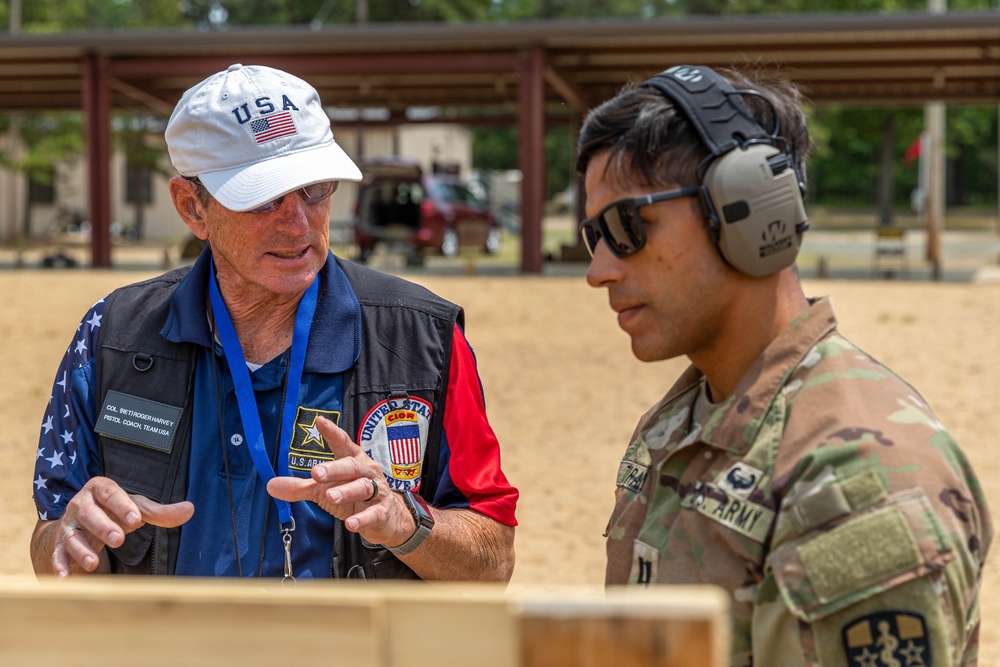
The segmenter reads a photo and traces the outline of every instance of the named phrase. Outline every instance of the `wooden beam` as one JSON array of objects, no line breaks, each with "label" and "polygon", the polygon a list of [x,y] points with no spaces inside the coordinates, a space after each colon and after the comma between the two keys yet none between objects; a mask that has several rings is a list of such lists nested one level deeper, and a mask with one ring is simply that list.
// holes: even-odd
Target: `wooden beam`
[{"label": "wooden beam", "polygon": [[586,114],[589,110],[591,105],[585,92],[566,77],[558,68],[549,65],[544,68],[544,74],[546,82],[574,108],[581,116]]},{"label": "wooden beam", "polygon": [[110,77],[110,85],[112,89],[148,107],[152,110],[162,115],[169,117],[174,109],[174,105],[131,84],[125,82],[115,77]]},{"label": "wooden beam", "polygon": [[574,589],[508,592],[504,586],[311,580],[304,580],[288,591],[276,580],[231,580],[184,578],[82,577],[66,581],[0,576],[0,665],[98,664],[103,667],[232,665],[266,667],[286,663],[349,665],[353,667],[439,667],[443,665],[474,665],[478,667],[585,667],[594,666],[721,667],[728,663],[728,595],[716,587],[658,587],[603,590]]}]

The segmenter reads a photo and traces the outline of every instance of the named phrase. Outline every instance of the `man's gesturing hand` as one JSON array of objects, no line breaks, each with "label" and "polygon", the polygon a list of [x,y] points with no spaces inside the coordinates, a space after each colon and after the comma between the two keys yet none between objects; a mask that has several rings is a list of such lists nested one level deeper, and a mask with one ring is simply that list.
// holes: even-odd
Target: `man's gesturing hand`
[{"label": "man's gesturing hand", "polygon": [[358,533],[370,543],[398,546],[411,537],[416,529],[413,518],[400,497],[389,490],[380,465],[351,440],[346,432],[327,419],[318,417],[316,424],[336,460],[313,466],[310,479],[277,476],[268,483],[267,490],[272,497],[288,501],[310,500],[316,503],[333,516],[343,521],[348,530]]},{"label": "man's gesturing hand", "polygon": [[104,546],[117,547],[124,543],[125,536],[147,523],[167,528],[179,526],[190,519],[194,512],[194,505],[187,501],[171,504],[160,504],[142,496],[129,494],[113,480],[105,477],[93,477],[70,501],[63,516],[53,526],[54,542],[51,560],[53,573],[61,577],[68,576],[74,563],[87,572],[95,572],[101,561],[100,553]]}]

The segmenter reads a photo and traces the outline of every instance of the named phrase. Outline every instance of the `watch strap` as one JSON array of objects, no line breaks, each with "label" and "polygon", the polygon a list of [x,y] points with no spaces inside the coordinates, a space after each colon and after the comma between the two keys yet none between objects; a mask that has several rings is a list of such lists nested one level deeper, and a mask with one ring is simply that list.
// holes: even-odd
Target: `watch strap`
[{"label": "watch strap", "polygon": [[404,491],[400,493],[403,495],[404,501],[415,521],[416,529],[413,535],[403,543],[397,546],[382,545],[389,551],[397,556],[403,556],[409,554],[422,544],[431,533],[434,521],[429,512],[422,507],[419,501],[411,491]]}]

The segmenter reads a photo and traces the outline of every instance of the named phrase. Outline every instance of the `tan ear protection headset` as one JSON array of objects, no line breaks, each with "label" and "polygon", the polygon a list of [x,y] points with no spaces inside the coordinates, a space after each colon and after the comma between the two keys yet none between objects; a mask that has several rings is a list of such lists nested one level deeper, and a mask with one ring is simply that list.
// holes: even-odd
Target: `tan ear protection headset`
[{"label": "tan ear protection headset", "polygon": [[655,89],[671,101],[691,123],[710,152],[701,190],[709,232],[722,257],[739,272],[756,277],[773,274],[793,264],[800,248],[802,235],[809,227],[803,203],[804,186],[795,171],[792,156],[783,151],[784,141],[777,133],[780,128],[769,134],[756,122],[741,96],[745,94],[762,96],[758,91],[737,91],[721,76],[705,66],[675,66],[645,81],[640,87]]}]

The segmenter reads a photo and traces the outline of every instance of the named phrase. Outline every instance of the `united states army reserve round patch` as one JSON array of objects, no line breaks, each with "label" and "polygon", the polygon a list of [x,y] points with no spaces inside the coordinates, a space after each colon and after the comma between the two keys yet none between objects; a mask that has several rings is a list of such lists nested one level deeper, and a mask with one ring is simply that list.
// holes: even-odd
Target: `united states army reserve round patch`
[{"label": "united states army reserve round patch", "polygon": [[389,399],[381,401],[372,408],[361,422],[356,442],[370,456],[380,464],[390,487],[395,490],[417,490],[420,485],[422,460],[426,449],[432,410],[431,405],[422,399],[410,397],[402,400]]}]

